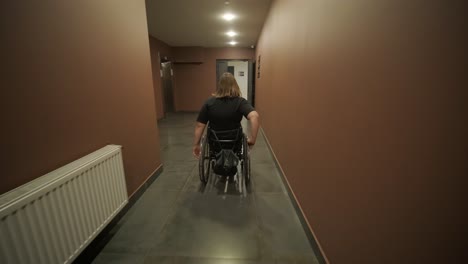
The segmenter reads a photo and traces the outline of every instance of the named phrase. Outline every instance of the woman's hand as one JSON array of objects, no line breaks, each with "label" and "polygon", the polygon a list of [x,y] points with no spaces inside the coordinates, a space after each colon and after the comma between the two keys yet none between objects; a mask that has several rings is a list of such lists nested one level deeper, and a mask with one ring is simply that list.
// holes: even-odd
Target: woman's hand
[{"label": "woman's hand", "polygon": [[199,159],[201,150],[201,148],[199,144],[197,144],[193,146],[193,155],[198,159]]},{"label": "woman's hand", "polygon": [[255,141],[255,140],[250,139],[252,138],[247,138],[247,142],[250,150],[251,148],[252,150],[253,145],[254,147]]}]

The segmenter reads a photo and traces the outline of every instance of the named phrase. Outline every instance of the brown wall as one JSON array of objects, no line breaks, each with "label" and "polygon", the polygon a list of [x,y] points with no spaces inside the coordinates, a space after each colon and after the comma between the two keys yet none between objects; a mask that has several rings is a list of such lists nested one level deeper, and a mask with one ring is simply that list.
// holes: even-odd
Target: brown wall
[{"label": "brown wall", "polygon": [[465,22],[462,5],[454,1],[409,1],[405,0],[379,1],[371,0],[349,1],[278,0],[274,2],[258,43],[257,56],[261,55],[260,77],[256,87],[256,106],[262,118],[262,125],[286,176],[330,263],[462,263],[455,260],[463,246],[461,238],[464,231],[466,206],[460,200],[467,194],[461,180],[468,175],[467,83],[464,75],[467,43],[462,28]]},{"label": "brown wall", "polygon": [[3,66],[0,74],[2,127],[1,132],[1,176],[0,194],[62,166],[108,144],[123,145],[124,164],[129,194],[133,193],[161,164],[152,79],[148,35],[144,1],[114,1],[110,0],[94,1],[48,1],[11,1],[3,3],[0,9],[1,62]]},{"label": "brown wall", "polygon": [[216,59],[254,59],[255,53],[253,49],[245,48],[205,48],[202,53],[197,49],[195,54],[192,56],[187,55],[187,50],[192,48],[173,47],[173,52],[176,58],[178,53],[184,53],[183,57],[198,58],[203,54],[204,63],[200,64],[174,64],[174,85],[175,107],[177,111],[199,111],[202,105],[206,100],[216,90]]},{"label": "brown wall", "polygon": [[161,68],[160,61],[160,56],[163,60],[165,57],[170,58],[171,56],[171,47],[165,43],[154,37],[150,36],[149,38],[150,42],[151,60],[152,67],[153,85],[155,97],[156,108],[157,118],[158,120],[164,117],[163,100],[162,84],[160,72]]}]

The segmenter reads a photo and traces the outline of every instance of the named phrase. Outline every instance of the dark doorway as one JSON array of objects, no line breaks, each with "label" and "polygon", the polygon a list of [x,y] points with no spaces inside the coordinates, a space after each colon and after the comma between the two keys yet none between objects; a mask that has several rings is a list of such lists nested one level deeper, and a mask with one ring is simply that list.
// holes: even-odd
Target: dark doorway
[{"label": "dark doorway", "polygon": [[235,70],[234,66],[228,66],[227,69],[227,71],[233,75],[235,74]]},{"label": "dark doorway", "polygon": [[248,92],[248,100],[254,108],[255,106],[255,67],[256,63],[254,62],[249,62],[249,76],[248,85],[249,83]]},{"label": "dark doorway", "polygon": [[162,62],[161,65],[162,76],[161,80],[162,84],[163,99],[163,103],[164,115],[174,112],[174,98],[173,94],[172,75],[172,63],[170,62]]},{"label": "dark doorway", "polygon": [[224,73],[228,71],[228,63],[227,61],[223,61],[217,60],[216,71],[217,76],[216,81],[216,85],[218,84],[220,76]]}]

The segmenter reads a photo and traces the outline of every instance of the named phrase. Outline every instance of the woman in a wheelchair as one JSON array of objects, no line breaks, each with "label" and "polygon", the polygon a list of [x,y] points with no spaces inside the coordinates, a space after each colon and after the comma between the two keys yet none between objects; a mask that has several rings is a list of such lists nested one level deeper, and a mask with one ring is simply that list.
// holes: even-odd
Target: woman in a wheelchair
[{"label": "woman in a wheelchair", "polygon": [[[220,78],[216,91],[211,98],[205,102],[200,111],[196,122],[193,149],[193,155],[198,159],[204,155],[201,151],[201,140],[205,128],[208,123],[207,139],[212,150],[217,152],[227,148],[235,151],[239,148],[238,143],[241,144],[243,140],[250,148],[255,144],[259,127],[259,115],[247,100],[242,97],[239,87],[234,77],[231,73],[224,73]],[[241,121],[243,116],[249,120],[250,124],[250,134],[248,138],[245,138],[242,132]]]}]

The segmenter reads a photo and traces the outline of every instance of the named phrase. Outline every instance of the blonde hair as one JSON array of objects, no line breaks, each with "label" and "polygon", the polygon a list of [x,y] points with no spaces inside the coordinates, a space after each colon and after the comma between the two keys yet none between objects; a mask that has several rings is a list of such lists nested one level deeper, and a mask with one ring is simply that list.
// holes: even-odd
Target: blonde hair
[{"label": "blonde hair", "polygon": [[235,78],[231,73],[227,72],[221,75],[216,91],[213,95],[214,96],[219,98],[224,97],[239,97],[241,96],[241,92],[237,82]]}]

